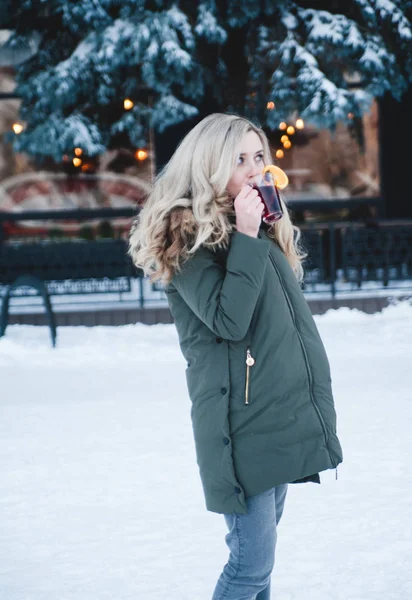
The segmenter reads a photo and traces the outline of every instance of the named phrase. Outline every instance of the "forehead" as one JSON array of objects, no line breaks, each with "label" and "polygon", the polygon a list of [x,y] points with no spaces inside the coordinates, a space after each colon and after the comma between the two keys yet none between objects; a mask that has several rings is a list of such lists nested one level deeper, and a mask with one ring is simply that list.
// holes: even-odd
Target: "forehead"
[{"label": "forehead", "polygon": [[238,153],[241,154],[255,153],[263,149],[262,147],[262,143],[258,135],[253,131],[248,131],[245,135],[239,145],[238,149]]}]

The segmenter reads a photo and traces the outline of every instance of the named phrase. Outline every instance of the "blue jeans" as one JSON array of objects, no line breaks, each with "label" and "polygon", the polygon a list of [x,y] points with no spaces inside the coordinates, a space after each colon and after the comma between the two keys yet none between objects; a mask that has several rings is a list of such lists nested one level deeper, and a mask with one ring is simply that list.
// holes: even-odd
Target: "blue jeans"
[{"label": "blue jeans", "polygon": [[248,513],[244,514],[223,514],[230,533],[224,536],[230,551],[229,559],[220,576],[213,594],[212,600],[270,600],[270,588],[271,574],[274,566],[275,550],[277,535],[276,527],[282,515],[288,484],[282,484],[265,491],[257,495],[246,498]]}]

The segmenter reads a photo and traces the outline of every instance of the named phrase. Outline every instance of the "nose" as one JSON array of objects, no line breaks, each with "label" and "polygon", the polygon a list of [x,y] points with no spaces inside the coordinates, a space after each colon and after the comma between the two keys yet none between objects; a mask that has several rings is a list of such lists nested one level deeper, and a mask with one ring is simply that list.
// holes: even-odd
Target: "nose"
[{"label": "nose", "polygon": [[261,173],[261,168],[260,170],[259,164],[258,166],[254,160],[250,165],[248,169],[248,181],[252,181],[256,179]]}]

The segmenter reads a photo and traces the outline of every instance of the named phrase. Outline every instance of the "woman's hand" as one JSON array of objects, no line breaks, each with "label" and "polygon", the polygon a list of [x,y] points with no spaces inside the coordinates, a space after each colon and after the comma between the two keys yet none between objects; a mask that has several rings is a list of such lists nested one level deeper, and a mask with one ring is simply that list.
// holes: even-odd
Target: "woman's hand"
[{"label": "woman's hand", "polygon": [[236,221],[237,231],[243,233],[252,237],[256,237],[260,227],[264,206],[258,194],[257,190],[248,185],[244,185],[234,201],[234,206],[236,214]]}]

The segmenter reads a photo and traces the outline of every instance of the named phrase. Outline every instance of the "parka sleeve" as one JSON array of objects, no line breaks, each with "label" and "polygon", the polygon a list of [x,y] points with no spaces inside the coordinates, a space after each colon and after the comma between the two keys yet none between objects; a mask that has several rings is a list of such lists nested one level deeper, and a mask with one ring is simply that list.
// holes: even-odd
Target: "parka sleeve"
[{"label": "parka sleeve", "polygon": [[242,340],[247,333],[262,285],[270,246],[270,241],[255,238],[239,232],[233,232],[227,259],[226,268],[218,262],[210,250],[202,248],[184,264],[182,270],[173,276],[171,283],[192,311],[218,336],[228,340],[237,341]]}]

